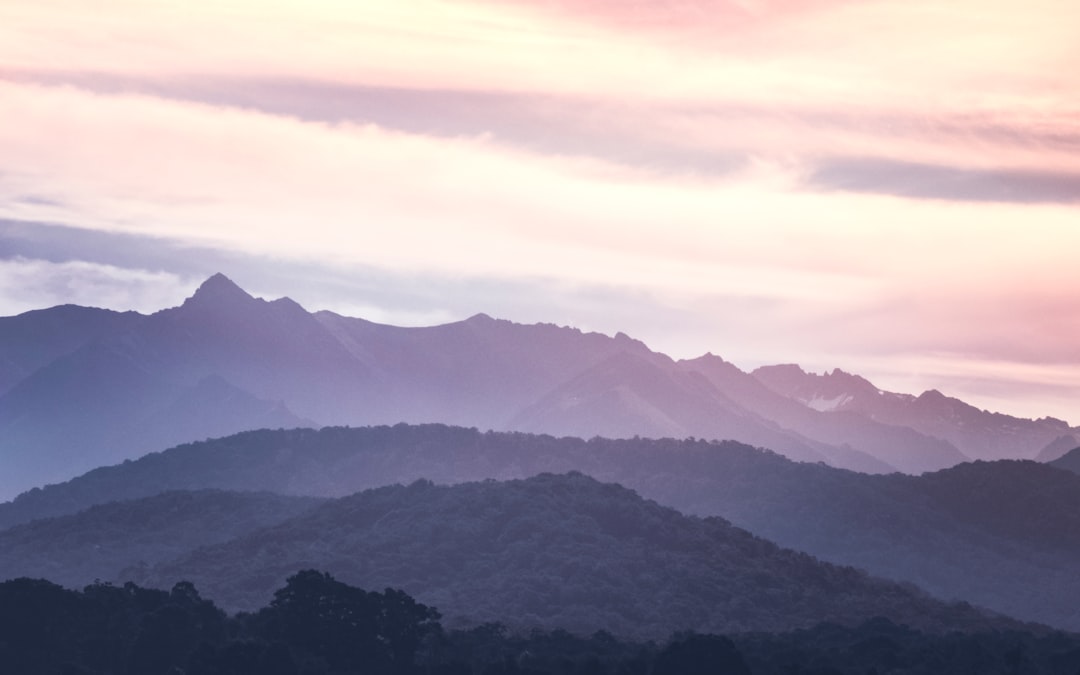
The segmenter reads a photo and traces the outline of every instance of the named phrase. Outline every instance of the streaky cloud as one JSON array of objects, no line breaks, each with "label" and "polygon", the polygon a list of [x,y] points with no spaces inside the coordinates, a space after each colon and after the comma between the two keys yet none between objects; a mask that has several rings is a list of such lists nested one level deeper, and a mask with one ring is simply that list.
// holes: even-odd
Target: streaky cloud
[{"label": "streaky cloud", "polygon": [[1080,172],[1030,171],[1003,169],[974,169],[911,163],[875,158],[839,159],[825,160],[813,170],[807,182],[810,186],[821,189],[878,193],[920,199],[935,199],[953,201],[1074,204],[1080,202]]},{"label": "streaky cloud", "polygon": [[128,268],[79,260],[57,262],[19,257],[0,259],[0,298],[0,313],[10,315],[62,304],[79,304],[84,306],[131,309],[143,312],[152,312],[189,292],[194,286],[174,273],[144,268]]}]

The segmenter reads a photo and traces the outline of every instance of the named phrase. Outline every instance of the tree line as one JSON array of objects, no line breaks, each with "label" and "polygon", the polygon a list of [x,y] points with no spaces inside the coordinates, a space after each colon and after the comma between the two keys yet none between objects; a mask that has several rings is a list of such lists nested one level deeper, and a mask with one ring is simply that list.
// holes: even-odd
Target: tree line
[{"label": "tree line", "polygon": [[657,675],[856,675],[898,673],[1080,674],[1080,638],[1071,634],[1011,632],[928,634],[878,618],[853,628],[823,623],[816,628],[780,634],[747,634],[728,636],[681,633],[662,643],[624,640],[602,631],[585,637],[559,630],[512,633],[500,624],[488,623],[466,628],[445,629],[438,611],[397,590],[366,591],[341,582],[326,573],[307,569],[290,577],[268,605],[255,612],[227,615],[185,581],[166,591],[125,584],[96,583],[76,592],[46,581],[24,578],[0,583],[0,672],[27,675]]}]

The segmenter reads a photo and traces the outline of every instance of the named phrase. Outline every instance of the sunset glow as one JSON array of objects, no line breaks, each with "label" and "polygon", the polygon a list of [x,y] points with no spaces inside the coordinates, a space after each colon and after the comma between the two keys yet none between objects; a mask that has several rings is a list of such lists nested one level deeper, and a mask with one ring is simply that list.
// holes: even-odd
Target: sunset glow
[{"label": "sunset glow", "polygon": [[679,359],[711,351],[744,368],[783,361],[860,373],[884,388],[915,393],[932,387],[995,411],[1080,421],[1074,410],[1080,387],[1080,127],[1080,10],[1070,1],[689,0],[685,2],[412,0],[396,3],[360,1],[168,2],[0,2],[0,316],[65,302],[148,311],[179,303],[207,274],[221,270],[255,293],[390,323],[416,324],[455,320],[480,312],[521,322],[555,322],[608,333],[623,331]]}]

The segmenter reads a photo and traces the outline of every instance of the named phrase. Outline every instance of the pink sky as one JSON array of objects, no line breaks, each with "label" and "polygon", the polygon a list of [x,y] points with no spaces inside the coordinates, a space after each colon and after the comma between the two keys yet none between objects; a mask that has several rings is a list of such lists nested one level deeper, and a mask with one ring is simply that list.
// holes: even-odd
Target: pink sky
[{"label": "pink sky", "polygon": [[[257,294],[290,294],[311,309],[328,308],[393,323],[445,322],[482,311],[520,321],[549,321],[612,333],[623,330],[678,358],[712,351],[745,368],[777,361],[860,372],[882,387],[914,392],[933,387],[991,409],[1029,416],[1055,415],[1077,423],[1074,404],[1080,391],[1080,134],[1080,11],[1073,2],[865,1],[466,1],[86,2],[0,2],[0,224],[0,315],[67,301],[148,310],[179,302],[206,272],[182,252],[194,246],[236,266],[222,270]],[[121,249],[153,237],[178,253],[149,260]],[[395,280],[399,291],[349,284],[361,276]],[[113,244],[72,249],[73,231]]]}]

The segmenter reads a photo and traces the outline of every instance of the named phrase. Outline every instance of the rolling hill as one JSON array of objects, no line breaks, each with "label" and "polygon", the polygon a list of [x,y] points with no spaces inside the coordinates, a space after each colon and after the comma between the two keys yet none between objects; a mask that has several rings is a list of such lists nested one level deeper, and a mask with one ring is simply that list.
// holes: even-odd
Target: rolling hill
[{"label": "rolling hill", "polygon": [[498,433],[435,425],[249,432],[218,440],[185,445],[116,466],[98,469],[70,482],[29,492],[0,507],[0,527],[78,511],[96,503],[151,496],[163,491],[200,489],[267,490],[285,494],[337,497],[388,484],[427,479],[446,484],[487,479],[525,478],[541,472],[581,471],[604,481],[618,482],[658,502],[698,516],[720,516],[767,539],[835,563],[863,568],[878,576],[911,582],[944,599],[962,599],[1014,616],[1074,630],[1080,629],[1080,583],[1071,572],[1080,561],[1080,475],[1030,461],[976,462],[921,476],[860,474],[819,464],[797,463],[776,454],[737,443],[660,439],[578,439],[516,433]]},{"label": "rolling hill", "polygon": [[601,483],[580,474],[544,474],[525,480],[438,486],[426,481],[375,489],[335,500],[289,520],[219,544],[204,546],[174,561],[153,566],[136,583],[168,583],[169,579],[186,578],[224,607],[253,609],[266,602],[275,588],[298,568],[318,567],[345,582],[372,588],[399,587],[423,603],[437,606],[451,622],[469,626],[497,620],[517,627],[562,628],[585,635],[600,629],[619,635],[662,638],[675,629],[719,632],[790,629],[828,621],[851,625],[879,615],[931,630],[989,628],[994,618],[967,605],[946,605],[908,586],[873,579],[853,569],[829,565],[758,538],[718,518],[696,519],[651,502],[620,486]]},{"label": "rolling hill", "polygon": [[12,579],[21,577],[46,578],[55,583],[80,588],[97,580],[122,581],[122,570],[164,562],[203,545],[222,542],[298,515],[324,501],[308,497],[288,497],[266,493],[246,493],[204,490],[200,491],[173,491],[142,499],[110,502],[92,507],[76,514],[35,521],[0,532],[0,579]]}]

